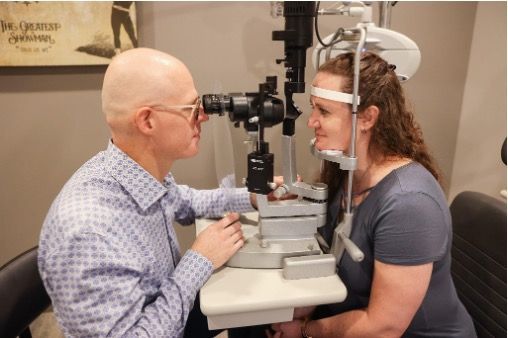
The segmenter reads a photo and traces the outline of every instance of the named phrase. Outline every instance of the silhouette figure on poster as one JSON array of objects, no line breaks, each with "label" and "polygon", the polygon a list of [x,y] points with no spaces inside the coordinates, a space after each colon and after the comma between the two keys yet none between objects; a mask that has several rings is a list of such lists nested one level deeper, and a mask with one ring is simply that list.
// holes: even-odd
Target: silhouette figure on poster
[{"label": "silhouette figure on poster", "polygon": [[114,1],[112,7],[111,20],[111,24],[113,32],[114,42],[114,48],[115,56],[121,52],[120,29],[122,24],[131,41],[134,48],[138,48],[138,42],[134,30],[134,26],[130,16],[130,7],[133,1]]}]

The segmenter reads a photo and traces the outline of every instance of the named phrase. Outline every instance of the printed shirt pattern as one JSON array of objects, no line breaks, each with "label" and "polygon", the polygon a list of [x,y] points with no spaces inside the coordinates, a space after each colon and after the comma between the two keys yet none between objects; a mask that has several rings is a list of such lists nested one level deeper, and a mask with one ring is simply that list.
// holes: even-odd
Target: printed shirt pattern
[{"label": "printed shirt pattern", "polygon": [[192,224],[197,217],[220,217],[227,211],[247,212],[253,210],[246,189],[236,189],[196,190],[183,185],[177,185],[170,173],[161,184],[131,158],[110,142],[106,151],[101,152],[83,165],[65,185],[53,203],[44,222],[40,238],[38,263],[41,276],[52,302],[56,317],[66,337],[116,337],[120,336],[153,337],[181,337],[188,316],[198,291],[210,276],[213,270],[211,261],[191,249],[181,256],[173,224],[174,220],[184,225]]}]

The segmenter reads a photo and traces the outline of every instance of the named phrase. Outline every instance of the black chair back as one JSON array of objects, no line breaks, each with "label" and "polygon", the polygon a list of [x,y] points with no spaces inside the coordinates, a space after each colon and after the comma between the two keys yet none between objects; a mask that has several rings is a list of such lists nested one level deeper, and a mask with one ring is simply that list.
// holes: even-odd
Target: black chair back
[{"label": "black chair back", "polygon": [[452,274],[459,297],[472,317],[479,337],[507,337],[506,297],[507,293],[506,279],[507,225],[506,202],[502,201],[481,193],[465,191],[456,196],[450,207],[453,225]]},{"label": "black chair back", "polygon": [[51,303],[50,299],[44,287],[37,268],[37,246],[16,257],[0,268],[0,337],[6,338],[17,337],[31,337],[29,329],[29,324],[37,318]]}]

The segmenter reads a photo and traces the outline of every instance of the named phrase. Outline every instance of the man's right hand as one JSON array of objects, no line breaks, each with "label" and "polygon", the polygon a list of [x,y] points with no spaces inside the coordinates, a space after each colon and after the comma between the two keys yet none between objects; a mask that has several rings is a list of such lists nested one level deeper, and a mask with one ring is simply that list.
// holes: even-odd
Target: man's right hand
[{"label": "man's right hand", "polygon": [[238,221],[240,215],[236,213],[231,213],[219,221],[208,226],[207,228],[200,232],[191,248],[207,258],[212,262],[214,270],[221,267],[227,260],[243,246],[244,242],[243,234],[241,230],[241,225]]}]

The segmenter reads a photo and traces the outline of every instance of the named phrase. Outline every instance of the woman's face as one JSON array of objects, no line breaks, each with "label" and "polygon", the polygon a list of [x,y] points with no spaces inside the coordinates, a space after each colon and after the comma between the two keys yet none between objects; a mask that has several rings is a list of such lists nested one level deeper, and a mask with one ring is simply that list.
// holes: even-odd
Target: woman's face
[{"label": "woman's face", "polygon": [[[307,126],[315,130],[316,143],[315,144],[316,148],[320,150],[337,150],[348,151],[350,143],[351,133],[351,122],[352,118],[350,105],[345,103],[330,100],[317,97],[311,95],[310,99],[312,110]],[[323,72],[319,72],[314,79],[312,85],[319,88],[337,91],[342,91],[342,77]]]}]

